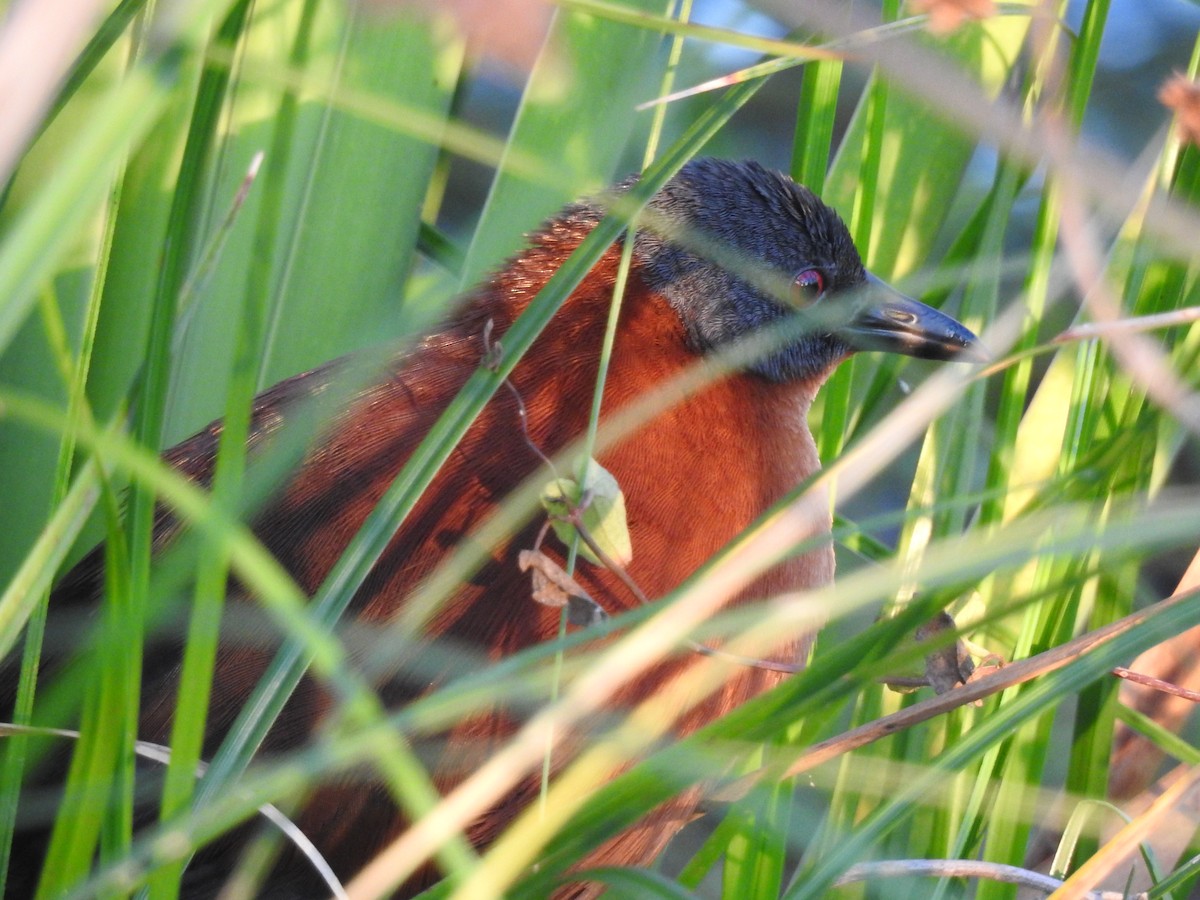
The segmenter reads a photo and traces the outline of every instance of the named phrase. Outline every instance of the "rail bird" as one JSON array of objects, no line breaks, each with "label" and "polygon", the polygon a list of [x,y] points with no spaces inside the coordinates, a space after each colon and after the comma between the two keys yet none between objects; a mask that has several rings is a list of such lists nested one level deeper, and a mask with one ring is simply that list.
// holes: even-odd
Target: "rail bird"
[{"label": "rail bird", "polygon": [[[888,288],[866,271],[843,220],[807,189],[754,163],[701,159],[688,163],[651,199],[637,231],[603,398],[603,415],[611,416],[696,363],[753,335],[777,334],[802,314],[810,320],[723,376],[679,396],[599,455],[624,492],[632,551],[627,573],[651,599],[668,593],[821,465],[805,418],[818,389],[840,362],[858,350],[885,350],[933,360],[978,359],[978,339],[954,319]],[[606,213],[603,202],[585,201],[568,206],[529,238],[527,247],[466,297],[458,312],[435,333],[392,359],[379,378],[360,388],[304,451],[297,466],[252,517],[254,532],[307,592],[314,592],[417,445],[505,332]],[[391,621],[441,560],[519,485],[586,430],[621,252],[620,240],[605,252],[510,374],[511,390],[500,390],[476,419],[358,591],[346,616],[354,626],[377,626]],[[377,688],[386,705],[397,708],[457,674],[557,637],[560,613],[534,604],[516,553],[533,543],[538,521],[496,547],[427,625],[426,635],[442,652],[423,661],[420,677],[393,674]],[[297,820],[343,880],[352,877],[408,824],[386,791],[369,777],[358,773],[327,779],[305,801]],[[205,752],[213,752],[270,660],[274,648],[243,633],[225,635],[215,669]],[[511,735],[521,716],[499,705],[441,733],[428,759],[436,785],[446,791]],[[259,396],[252,411],[251,464],[303,400],[330,389],[343,367],[333,364],[287,380]],[[589,857],[588,864],[638,865],[652,860],[694,810],[695,795],[672,802],[647,821],[616,836]],[[140,734],[147,740],[166,742],[180,673],[177,641],[147,650]],[[778,564],[733,599],[733,603],[825,586],[834,576],[833,549],[829,544]],[[266,742],[268,754],[302,746],[320,727],[332,705],[317,679],[307,679],[294,694]],[[780,681],[781,674],[750,666],[738,670],[722,688],[681,717],[675,732],[686,735]],[[168,462],[202,485],[211,481],[220,422],[166,452]],[[596,602],[614,615],[637,604],[613,571],[584,561],[576,578]],[[63,579],[51,600],[56,607],[94,603],[102,588],[102,557],[94,554]],[[532,778],[471,825],[468,839],[485,847],[537,793]],[[185,880],[185,896],[209,896],[238,849],[220,845],[197,858]],[[282,860],[264,890],[268,896],[323,896],[304,860]],[[644,698],[678,668],[678,661],[653,668],[619,696],[626,705]],[[775,658],[803,663],[813,635],[796,634]],[[252,602],[231,582],[231,618]],[[430,867],[402,889],[410,894],[437,876]],[[157,525],[161,544],[178,526],[163,513]],[[561,896],[589,896],[595,885],[567,884]]]}]

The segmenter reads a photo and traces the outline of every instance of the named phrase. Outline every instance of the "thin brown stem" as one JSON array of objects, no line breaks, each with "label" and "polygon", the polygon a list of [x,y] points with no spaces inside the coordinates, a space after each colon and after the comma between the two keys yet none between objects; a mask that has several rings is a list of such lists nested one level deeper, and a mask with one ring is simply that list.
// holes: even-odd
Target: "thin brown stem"
[{"label": "thin brown stem", "polygon": [[1159,691],[1186,699],[1193,702],[1200,702],[1200,692],[1191,690],[1161,679],[1133,671],[1123,667],[1116,667],[1112,670],[1114,675],[1125,680],[1147,686]]}]

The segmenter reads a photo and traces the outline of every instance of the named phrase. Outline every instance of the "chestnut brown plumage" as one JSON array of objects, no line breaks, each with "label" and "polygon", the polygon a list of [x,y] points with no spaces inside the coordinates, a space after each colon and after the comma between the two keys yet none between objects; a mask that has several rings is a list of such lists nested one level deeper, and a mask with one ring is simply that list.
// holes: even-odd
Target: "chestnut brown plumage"
[{"label": "chestnut brown plumage", "polygon": [[[605,415],[620,409],[713,350],[789,316],[792,310],[763,287],[774,276],[810,305],[835,313],[739,371],[679,400],[601,456],[625,493],[634,555],[628,572],[652,598],[667,593],[820,465],[804,418],[817,390],[839,361],[857,349],[884,349],[938,360],[976,351],[975,338],[956,321],[871,281],[842,221],[807,190],[755,164],[700,159],[686,166],[649,204],[656,226],[639,231],[604,397]],[[396,360],[383,377],[363,390],[315,441],[297,469],[254,519],[254,531],[304,588],[314,592],[417,444],[481,362],[486,323],[502,341],[505,331],[603,214],[597,203],[571,205],[531,237],[529,247],[474,292],[451,323]],[[513,395],[502,390],[484,410],[399,531],[353,601],[349,614],[359,623],[386,623],[449,550],[542,463],[522,432]],[[551,455],[584,432],[620,253],[619,243],[607,251],[512,373],[511,382],[528,410],[528,438]],[[518,571],[516,551],[531,544],[536,522],[492,553],[483,570],[467,581],[429,625],[428,633],[493,660],[556,636],[559,613],[530,603],[527,576]],[[406,825],[385,791],[360,778],[321,786],[300,813],[299,823],[344,878],[350,877]],[[222,646],[215,673],[206,750],[212,752],[270,659],[269,649],[229,638]],[[447,789],[513,731],[515,715],[499,709],[461,723],[444,736],[446,750],[431,766],[439,788]],[[692,812],[690,794],[605,845],[588,863],[641,864],[651,860]],[[256,444],[266,441],[299,400],[321,390],[337,377],[337,365],[298,376],[264,393],[256,403],[252,426]],[[744,599],[822,586],[833,578],[833,549],[826,547],[782,562],[742,593]],[[177,650],[148,658],[142,733],[149,740],[166,741],[177,678]],[[685,735],[778,682],[779,674],[748,666],[680,720],[677,731]],[[328,705],[316,682],[304,682],[267,741],[272,752],[298,746],[317,728]],[[209,481],[219,430],[218,423],[167,452],[168,461],[199,482]],[[578,579],[610,613],[636,604],[609,571],[584,563]],[[537,790],[531,781],[471,826],[469,839],[485,846]],[[95,559],[68,575],[53,597],[57,605],[91,600],[99,591],[99,569]],[[323,894],[303,862],[288,858],[271,879],[277,896]],[[188,896],[204,896],[234,853],[210,852],[197,861],[187,883]],[[429,687],[397,676],[378,688],[388,705],[400,706]],[[665,663],[620,695],[624,703],[647,697],[673,669]],[[780,658],[803,661],[812,636],[797,634]],[[721,247],[720,264],[688,247]],[[577,884],[564,894],[588,892]]]}]

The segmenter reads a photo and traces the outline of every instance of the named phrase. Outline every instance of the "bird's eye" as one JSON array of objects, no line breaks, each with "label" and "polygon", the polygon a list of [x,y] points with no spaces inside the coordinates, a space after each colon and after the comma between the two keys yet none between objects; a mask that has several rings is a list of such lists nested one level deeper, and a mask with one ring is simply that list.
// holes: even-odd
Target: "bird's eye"
[{"label": "bird's eye", "polygon": [[825,278],[819,270],[810,268],[802,271],[796,275],[792,282],[791,289],[792,300],[797,306],[802,308],[810,305],[820,299],[825,290]]}]

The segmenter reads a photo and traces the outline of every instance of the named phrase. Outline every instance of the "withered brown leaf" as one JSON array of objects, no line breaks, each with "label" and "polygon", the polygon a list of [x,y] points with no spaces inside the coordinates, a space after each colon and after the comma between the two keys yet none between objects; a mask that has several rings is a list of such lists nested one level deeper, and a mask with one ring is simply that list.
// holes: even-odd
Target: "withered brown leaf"
[{"label": "withered brown leaf", "polygon": [[518,557],[518,565],[522,571],[531,571],[532,585],[532,598],[538,603],[555,608],[567,607],[568,621],[577,626],[585,627],[600,623],[608,618],[607,614],[568,573],[552,559],[538,550],[521,550]]},{"label": "withered brown leaf", "polygon": [[[938,695],[948,692],[959,685],[967,682],[974,670],[974,664],[962,640],[957,640],[950,644],[933,651],[925,655],[925,677]],[[935,635],[955,628],[955,622],[949,614],[943,611],[931,621],[919,627],[915,633],[916,641],[921,642],[931,638]]]}]

